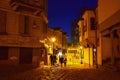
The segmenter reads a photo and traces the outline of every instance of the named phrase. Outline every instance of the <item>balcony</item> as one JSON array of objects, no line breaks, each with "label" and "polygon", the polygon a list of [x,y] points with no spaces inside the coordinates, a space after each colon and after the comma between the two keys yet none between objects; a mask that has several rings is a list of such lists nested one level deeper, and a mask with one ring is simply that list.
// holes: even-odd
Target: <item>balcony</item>
[{"label": "balcony", "polygon": [[15,11],[22,12],[26,11],[27,12],[33,13],[34,15],[38,15],[44,10],[43,6],[39,6],[31,4],[28,3],[21,0],[10,0],[10,3],[9,4],[11,8]]}]

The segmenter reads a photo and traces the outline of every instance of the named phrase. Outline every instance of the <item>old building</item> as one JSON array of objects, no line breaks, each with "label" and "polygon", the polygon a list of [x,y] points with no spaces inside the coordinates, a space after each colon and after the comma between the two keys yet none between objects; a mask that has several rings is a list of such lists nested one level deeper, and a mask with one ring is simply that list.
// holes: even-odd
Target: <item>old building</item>
[{"label": "old building", "polygon": [[[104,0],[98,0],[98,19],[99,23],[98,21],[100,32],[100,36],[99,34],[100,40],[100,44],[102,56],[102,64],[107,63],[115,64],[116,63],[119,61],[120,61],[120,4],[119,6],[120,0],[109,0],[109,2]],[[105,4],[106,3],[108,4]]]},{"label": "old building", "polygon": [[63,32],[62,35],[62,51],[64,54],[67,53],[68,43],[68,34],[65,32]]},{"label": "old building", "polygon": [[77,47],[79,44],[79,27],[77,23],[78,20],[76,18],[71,24],[71,42],[72,46]]},{"label": "old building", "polygon": [[42,63],[47,64],[47,55],[46,48],[45,48],[43,43],[40,42],[40,40],[42,40],[47,36],[45,36],[47,32],[47,25],[48,21],[46,15],[47,17],[47,0],[1,0],[0,3],[0,64],[13,64],[13,62],[16,64],[28,64],[39,65],[42,61]]},{"label": "old building", "polygon": [[[66,53],[68,41],[67,43],[68,39],[67,41],[67,33],[64,33],[61,28],[52,28],[48,27],[47,30],[47,37],[45,41],[46,47],[47,47],[48,57],[48,63],[50,66],[50,54],[55,54],[57,57],[57,63],[59,63],[59,55],[57,54],[62,53]],[[54,41],[52,40],[54,37]]]},{"label": "old building", "polygon": [[93,65],[91,66],[98,64],[96,63],[100,64],[98,61],[98,56],[100,56],[96,54],[99,54],[96,52],[98,52],[96,47],[98,47],[97,43],[96,45],[97,36],[96,29],[97,31],[96,26],[97,26],[96,23],[96,13],[95,9],[86,9],[82,16],[82,18],[78,21],[79,29],[79,36],[80,34],[79,39],[80,45],[84,48],[82,49],[83,51],[83,56],[84,54],[83,58],[84,56],[83,60],[84,64],[86,64]]},{"label": "old building", "polygon": [[60,49],[61,51],[62,47],[62,34],[63,32],[61,28],[53,28],[54,30],[54,35],[56,39],[55,43],[56,41],[55,46],[56,49]]},{"label": "old building", "polygon": [[[116,0],[112,1],[113,0],[109,0],[109,2],[102,0],[98,0],[98,7],[94,9],[86,10],[82,16],[82,19],[78,22],[80,34],[80,43],[84,48],[84,63],[86,63],[92,65],[102,65],[107,63],[114,64],[118,64],[120,60],[120,42],[120,11],[120,7],[119,3],[120,1]],[[105,4],[106,2],[107,4],[107,5]],[[110,6],[111,5],[113,6]]]}]

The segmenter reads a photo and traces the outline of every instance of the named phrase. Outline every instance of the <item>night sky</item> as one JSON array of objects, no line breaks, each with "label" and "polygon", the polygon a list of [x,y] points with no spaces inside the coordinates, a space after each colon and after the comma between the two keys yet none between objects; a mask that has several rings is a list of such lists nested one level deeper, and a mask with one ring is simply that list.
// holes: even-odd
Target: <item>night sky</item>
[{"label": "night sky", "polygon": [[71,22],[78,18],[79,14],[80,12],[81,14],[81,8],[85,7],[88,8],[94,8],[97,4],[97,0],[48,0],[48,19],[49,21],[48,26],[51,27],[61,27],[63,31],[68,33],[69,37],[68,35],[68,40],[70,43],[70,32]]}]

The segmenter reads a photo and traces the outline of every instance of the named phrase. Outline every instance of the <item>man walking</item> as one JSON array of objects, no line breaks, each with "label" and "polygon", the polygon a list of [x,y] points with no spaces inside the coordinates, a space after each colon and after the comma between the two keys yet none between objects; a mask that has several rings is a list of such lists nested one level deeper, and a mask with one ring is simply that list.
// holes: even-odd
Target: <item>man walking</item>
[{"label": "man walking", "polygon": [[50,57],[50,61],[52,67],[53,64],[53,55],[51,54]]}]

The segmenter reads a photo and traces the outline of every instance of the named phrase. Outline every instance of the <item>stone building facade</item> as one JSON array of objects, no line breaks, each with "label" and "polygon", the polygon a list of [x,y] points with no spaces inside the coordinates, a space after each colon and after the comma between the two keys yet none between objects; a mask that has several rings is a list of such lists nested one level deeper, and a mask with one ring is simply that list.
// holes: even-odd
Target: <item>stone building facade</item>
[{"label": "stone building facade", "polygon": [[79,26],[77,24],[78,20],[76,18],[71,24],[71,42],[72,46],[77,47],[79,44]]},{"label": "stone building facade", "polygon": [[63,32],[62,35],[62,50],[64,54],[67,53],[68,43],[68,34],[65,32]]},{"label": "stone building facade", "polygon": [[[84,45],[84,62],[90,64],[90,65],[94,65],[94,63],[98,65],[103,65],[107,63],[110,64],[119,64],[120,62],[120,4],[119,6],[120,1],[118,0],[109,0],[109,2],[104,0],[98,0],[98,7],[92,10],[86,10],[83,15],[81,20],[78,21],[78,24],[80,28],[80,42],[83,47]],[[93,24],[93,27],[91,27],[91,24]]]},{"label": "stone building facade", "polygon": [[97,52],[99,52],[98,45],[99,44],[96,44],[97,39],[97,35],[96,30],[97,30],[96,26],[97,28],[96,21],[96,17],[97,19],[96,14],[96,9],[86,9],[83,15],[82,14],[82,18],[78,21],[79,29],[79,33],[80,37],[79,35],[80,44],[83,48],[82,47],[84,54],[84,63],[86,64],[90,64],[88,65],[93,66],[97,64],[101,65],[102,64],[98,61],[102,59],[99,57],[101,55]]},{"label": "stone building facade", "polygon": [[47,22],[48,24],[47,17],[47,0],[1,0],[0,3],[0,64],[30,64],[37,65],[37,66],[42,62],[44,62],[44,64],[47,64],[47,55],[46,48],[45,48],[43,43],[40,42],[40,40],[42,40],[46,37],[47,29]]},{"label": "stone building facade", "polygon": [[[98,0],[98,19],[99,23],[98,21],[100,31],[98,32],[100,32],[99,36],[100,38],[100,42],[102,57],[102,64],[109,63],[114,64],[119,62],[120,60],[120,4],[119,6],[120,1],[118,0],[109,0],[109,2],[108,2],[104,0]],[[108,4],[105,4],[106,3]]]}]

